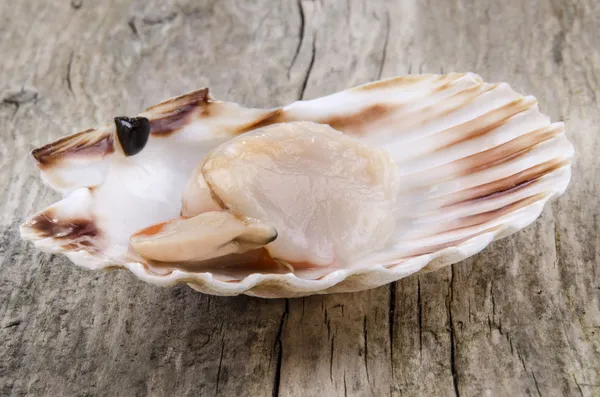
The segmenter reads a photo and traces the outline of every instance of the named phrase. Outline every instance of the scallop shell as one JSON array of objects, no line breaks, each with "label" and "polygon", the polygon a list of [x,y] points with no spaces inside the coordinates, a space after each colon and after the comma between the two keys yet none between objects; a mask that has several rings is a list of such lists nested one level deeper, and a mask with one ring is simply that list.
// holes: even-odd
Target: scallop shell
[{"label": "scallop shell", "polygon": [[[116,136],[114,124],[68,136],[33,151],[44,183],[64,195],[63,199],[29,218],[21,227],[22,238],[33,241],[36,247],[47,252],[64,254],[75,264],[92,270],[126,268],[144,281],[166,287],[183,282],[201,292],[219,295],[244,294],[269,298],[356,291],[377,287],[416,273],[435,270],[462,260],[479,252],[494,240],[507,236],[531,224],[540,214],[547,201],[562,194],[570,181],[573,147],[565,135],[563,123],[552,123],[539,109],[535,98],[517,93],[508,84],[487,84],[477,75],[467,73],[443,75],[409,75],[373,82],[313,100],[301,101],[276,109],[254,109],[216,100],[204,89],[165,101],[139,114],[150,121],[151,133],[145,148],[134,156],[125,156]],[[390,250],[369,259],[369,266],[336,270],[316,279],[303,278],[289,271],[277,274],[257,271],[234,275],[214,269],[212,273],[179,268],[161,272],[144,263],[127,259],[127,241],[138,229],[179,216],[182,194],[190,173],[209,151],[239,134],[269,125],[293,121],[308,121],[326,124],[366,143],[387,149],[399,167],[402,185],[398,203],[410,209],[402,240]]]}]

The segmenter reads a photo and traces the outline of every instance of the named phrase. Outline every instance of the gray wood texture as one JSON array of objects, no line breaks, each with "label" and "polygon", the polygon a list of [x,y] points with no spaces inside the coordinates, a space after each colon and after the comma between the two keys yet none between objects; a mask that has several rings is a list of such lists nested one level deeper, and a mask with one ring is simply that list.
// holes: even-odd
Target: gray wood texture
[{"label": "gray wood texture", "polygon": [[[600,277],[599,264],[600,162],[600,3],[596,0],[424,0],[249,1],[137,0],[0,0],[0,373],[0,396],[596,396],[600,396]],[[577,152],[572,181],[566,194],[546,208],[539,220],[522,232],[495,243],[479,255],[448,268],[366,292],[282,300],[206,296],[183,286],[166,290],[146,284],[124,271],[95,273],[77,268],[64,258],[39,253],[18,237],[18,225],[28,214],[58,199],[41,183],[28,151],[57,137],[106,122],[114,116],[132,114],[163,99],[208,85],[216,98],[257,106],[274,106],[330,93],[361,83],[407,73],[473,71],[488,81],[507,81],[522,93],[535,95],[553,120],[564,120]]]}]

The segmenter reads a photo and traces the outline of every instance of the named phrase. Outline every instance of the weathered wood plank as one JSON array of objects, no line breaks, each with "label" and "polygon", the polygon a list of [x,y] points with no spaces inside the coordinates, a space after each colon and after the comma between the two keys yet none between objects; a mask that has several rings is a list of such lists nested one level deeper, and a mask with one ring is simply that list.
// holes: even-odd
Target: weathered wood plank
[{"label": "weathered wood plank", "polygon": [[[88,0],[11,2],[0,0],[0,132],[0,333],[0,395],[152,395],[353,396],[376,395],[600,395],[600,277],[598,272],[600,171],[598,127],[600,123],[600,4],[593,0],[413,2],[408,0],[380,1],[165,1],[117,0],[94,2]],[[67,133],[105,122],[117,114],[132,114],[167,97],[208,85],[216,97],[255,106],[276,106],[301,98],[312,98],[379,78],[408,73],[473,71],[492,81],[507,81],[521,91],[537,96],[544,111],[555,120],[564,120],[577,152],[570,189],[528,229],[494,244],[481,254],[449,269],[405,279],[395,284],[366,292],[283,300],[211,297],[180,287],[167,290],[144,284],[125,272],[94,273],[76,268],[65,259],[42,254],[18,239],[17,226],[26,215],[58,198],[42,185],[26,153],[33,147]]]}]

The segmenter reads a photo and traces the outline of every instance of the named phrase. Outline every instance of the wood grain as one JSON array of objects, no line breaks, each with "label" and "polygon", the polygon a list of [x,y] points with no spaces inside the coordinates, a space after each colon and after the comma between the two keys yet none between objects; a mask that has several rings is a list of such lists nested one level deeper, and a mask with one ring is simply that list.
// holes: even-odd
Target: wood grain
[{"label": "wood grain", "polygon": [[[421,1],[402,0],[278,1],[186,0],[0,1],[0,200],[0,395],[13,396],[399,396],[478,395],[600,396],[600,285],[599,256],[600,134],[600,3],[593,0]],[[215,297],[199,294],[186,287],[163,289],[145,284],[126,272],[95,273],[77,268],[63,258],[39,253],[18,238],[18,225],[26,216],[58,199],[41,183],[28,151],[63,135],[105,123],[114,116],[133,114],[166,98],[208,86],[215,97],[252,106],[274,106],[319,96],[383,77],[413,73],[475,71],[487,81],[507,81],[519,91],[537,96],[543,111],[566,124],[567,133],[577,149],[572,181],[566,194],[546,208],[539,220],[522,232],[495,243],[484,252],[455,266],[366,292],[281,300]]]}]

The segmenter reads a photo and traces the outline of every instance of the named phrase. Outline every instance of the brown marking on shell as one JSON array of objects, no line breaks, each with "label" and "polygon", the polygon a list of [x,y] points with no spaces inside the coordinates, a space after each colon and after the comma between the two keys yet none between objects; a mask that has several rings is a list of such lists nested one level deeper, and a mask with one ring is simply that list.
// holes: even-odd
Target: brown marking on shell
[{"label": "brown marking on shell", "polygon": [[507,177],[482,185],[460,191],[453,194],[448,197],[448,201],[441,207],[443,208],[468,202],[478,201],[509,194],[524,188],[538,181],[544,176],[560,168],[570,164],[569,159],[559,158],[542,163]]},{"label": "brown marking on shell", "polygon": [[43,146],[32,151],[32,155],[36,160],[40,168],[47,168],[59,162],[64,158],[75,155],[84,156],[106,155],[114,152],[114,140],[111,134],[107,133],[102,133],[95,129],[89,129],[72,135],[70,135]]},{"label": "brown marking on shell", "polygon": [[[457,77],[456,75],[452,77],[454,78],[446,78],[440,79],[440,81],[444,81],[444,83],[440,85],[435,87],[431,90],[431,94],[441,92],[449,88],[458,78],[462,76],[462,75]],[[477,86],[481,84],[476,85]]]},{"label": "brown marking on shell", "polygon": [[210,100],[209,88],[203,88],[198,90],[182,95],[168,99],[155,105],[151,106],[146,109],[147,112],[151,112],[155,114],[168,114],[186,106],[193,105]]},{"label": "brown marking on shell", "polygon": [[497,128],[505,123],[510,118],[535,106],[538,102],[534,99],[520,98],[486,113],[476,118],[441,132],[437,136],[443,144],[433,151],[439,151],[451,146],[455,145],[485,134]]},{"label": "brown marking on shell", "polygon": [[330,118],[318,121],[321,123],[326,124],[339,131],[349,134],[362,132],[362,133],[366,132],[364,128],[367,124],[372,123],[388,115],[398,107],[380,104],[374,104],[353,114],[334,116]]},{"label": "brown marking on shell", "polygon": [[439,103],[433,104],[425,108],[419,112],[421,116],[418,124],[425,124],[431,120],[436,118],[440,118],[448,115],[466,106],[480,96],[498,87],[494,84],[483,85],[485,84],[478,84],[462,90],[452,95],[444,101],[442,105]]},{"label": "brown marking on shell", "polygon": [[235,129],[234,134],[242,134],[249,131],[267,126],[274,124],[281,123],[287,121],[286,117],[281,108],[271,111],[273,112],[268,113],[251,122],[241,126],[236,130]]},{"label": "brown marking on shell", "polygon": [[[549,193],[543,192],[522,199],[491,211],[463,218],[456,221],[456,227],[452,229],[445,229],[443,233],[475,227],[489,222],[495,219],[528,206],[536,202],[545,198]],[[478,236],[501,229],[500,225],[474,233],[466,237],[439,244],[423,247],[410,253],[410,255],[403,257],[401,262],[423,255],[430,254],[449,247],[457,246]]]},{"label": "brown marking on shell", "polygon": [[408,75],[395,77],[366,84],[350,89],[354,91],[368,91],[385,89],[415,84],[427,80],[431,80],[433,84],[443,81],[453,81],[465,75],[457,73],[455,74],[442,75],[430,74]]},{"label": "brown marking on shell", "polygon": [[207,88],[198,91],[165,101],[148,109],[151,114],[149,118],[151,129],[151,134],[155,136],[161,136],[165,137],[170,135],[181,128],[190,121],[191,118],[196,114],[207,116],[211,113],[211,103]]},{"label": "brown marking on shell", "polygon": [[493,167],[496,167],[510,161],[524,157],[538,145],[551,139],[564,132],[564,125],[557,123],[550,126],[534,130],[495,147],[451,162],[439,165],[433,168],[421,172],[425,174],[429,173],[434,169],[447,169],[446,171],[442,170],[441,175],[437,178],[428,180],[429,184],[443,182],[459,176],[463,176],[480,172]]},{"label": "brown marking on shell", "polygon": [[443,230],[444,234],[446,232],[456,231],[484,224],[490,222],[492,220],[516,211],[544,198],[549,194],[547,193],[538,193],[533,195],[516,201],[501,207],[485,212],[465,217],[451,221]]},{"label": "brown marking on shell", "polygon": [[113,271],[126,269],[127,268],[121,265],[110,265],[100,269],[103,271]]},{"label": "brown marking on shell", "polygon": [[521,157],[530,152],[536,145],[549,140],[564,132],[564,125],[552,125],[547,127],[542,128],[529,132],[503,144],[479,153],[458,160],[453,164],[461,169],[458,175],[467,175],[497,166],[508,161]]},{"label": "brown marking on shell", "polygon": [[405,130],[423,125],[432,120],[446,116],[464,107],[472,102],[480,96],[496,88],[497,85],[490,84],[486,85],[482,84],[477,84],[453,94],[442,103],[433,104],[417,111],[406,114],[401,114],[395,115],[395,119],[402,117],[402,129]]},{"label": "brown marking on shell", "polygon": [[48,210],[31,218],[23,225],[34,231],[38,239],[51,238],[61,241],[65,241],[62,247],[67,250],[72,250],[85,249],[89,250],[95,247],[91,240],[98,237],[100,233],[94,221],[88,219],[82,218],[64,219],[56,217],[52,210]]},{"label": "brown marking on shell", "polygon": [[[402,105],[393,105],[375,104],[350,115],[341,115],[319,121],[345,133],[363,134],[368,132],[366,127],[387,116],[388,116],[402,108]],[[410,115],[411,119],[407,122],[412,126],[426,123],[430,119],[447,115],[466,105],[482,94],[495,88],[497,85],[484,85],[479,83],[462,90],[450,96],[447,107],[441,106],[438,104],[428,106]],[[465,75],[459,74],[441,76],[434,83],[443,82],[443,83],[433,88],[431,93],[440,92],[449,88],[456,80]],[[398,78],[391,81],[384,81],[380,83],[397,84],[395,80],[403,78]],[[367,89],[370,85],[363,87],[357,87],[363,90]],[[395,116],[401,116],[401,113]],[[379,82],[373,84],[377,85]]]},{"label": "brown marking on shell", "polygon": [[[197,106],[190,105],[180,109],[176,112],[164,117],[150,120],[151,131],[151,135],[158,136],[167,137],[187,124],[194,113],[198,110]],[[204,113],[204,109],[200,112]]]}]

